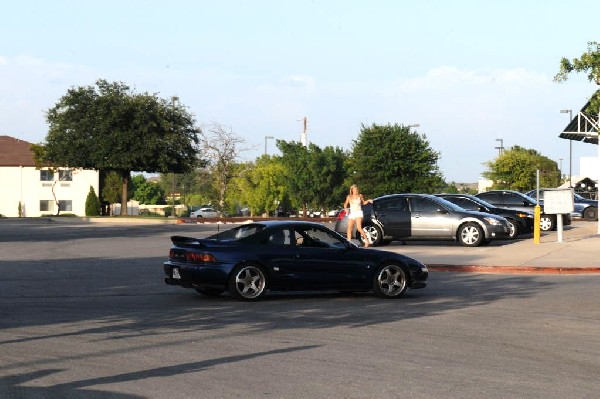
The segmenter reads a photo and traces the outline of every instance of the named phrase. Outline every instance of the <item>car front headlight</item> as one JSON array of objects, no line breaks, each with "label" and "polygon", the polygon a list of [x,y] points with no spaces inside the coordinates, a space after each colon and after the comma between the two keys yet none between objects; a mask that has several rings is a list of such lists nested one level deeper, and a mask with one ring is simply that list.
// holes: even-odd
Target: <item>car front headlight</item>
[{"label": "car front headlight", "polygon": [[535,216],[531,213],[518,213],[515,215],[521,218],[532,218]]},{"label": "car front headlight", "polygon": [[501,225],[502,223],[502,221],[497,219],[488,217],[484,217],[484,219],[488,224],[493,225]]}]

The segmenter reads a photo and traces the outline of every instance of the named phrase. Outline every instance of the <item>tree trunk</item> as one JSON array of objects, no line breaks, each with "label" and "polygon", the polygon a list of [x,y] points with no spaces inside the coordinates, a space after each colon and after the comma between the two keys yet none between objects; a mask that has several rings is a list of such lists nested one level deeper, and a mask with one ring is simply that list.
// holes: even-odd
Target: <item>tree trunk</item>
[{"label": "tree trunk", "polygon": [[121,204],[120,215],[120,216],[124,216],[128,214],[127,212],[128,192],[128,185],[130,177],[130,172],[128,171],[124,171],[120,172],[122,180]]}]

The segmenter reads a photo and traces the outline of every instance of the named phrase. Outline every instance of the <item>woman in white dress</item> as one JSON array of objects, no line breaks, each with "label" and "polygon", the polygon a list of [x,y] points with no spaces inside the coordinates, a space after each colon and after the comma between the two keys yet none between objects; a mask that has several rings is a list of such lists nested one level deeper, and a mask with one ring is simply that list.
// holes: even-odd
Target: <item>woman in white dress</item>
[{"label": "woman in white dress", "polygon": [[363,216],[362,205],[374,202],[371,200],[365,200],[362,194],[360,193],[357,185],[353,184],[350,188],[349,193],[344,204],[344,208],[348,213],[348,206],[349,210],[347,229],[347,239],[351,241],[355,223],[358,231],[362,236],[365,247],[369,247],[369,241],[362,227],[362,222]]}]

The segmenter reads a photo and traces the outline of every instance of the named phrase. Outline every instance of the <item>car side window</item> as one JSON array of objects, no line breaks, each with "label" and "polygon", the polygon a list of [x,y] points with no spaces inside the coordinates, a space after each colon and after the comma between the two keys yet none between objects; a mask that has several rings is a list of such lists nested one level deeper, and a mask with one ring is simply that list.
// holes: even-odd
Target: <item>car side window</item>
[{"label": "car side window", "polygon": [[377,211],[408,211],[407,199],[402,197],[403,198],[392,198],[380,201],[376,204]]},{"label": "car side window", "polygon": [[521,197],[517,195],[510,193],[503,193],[503,199],[502,203],[513,206],[523,206],[524,199]]},{"label": "car side window", "polygon": [[267,242],[268,245],[289,245],[291,244],[290,231],[286,229],[285,230],[281,229],[277,229],[272,232],[269,236]]},{"label": "car side window", "polygon": [[469,210],[475,210],[475,211],[479,210],[480,206],[474,202],[468,199],[464,198],[452,198],[452,202],[464,209]]},{"label": "car side window", "polygon": [[344,242],[336,235],[330,233],[330,232],[313,227],[304,229],[296,234],[296,244],[303,247],[332,248],[340,248],[345,247]]},{"label": "car side window", "polygon": [[499,195],[496,193],[483,192],[485,193],[478,194],[478,197],[492,204],[496,204],[501,203]]},{"label": "car side window", "polygon": [[416,198],[411,198],[411,212],[435,212],[441,207],[436,203],[427,198],[414,197]]}]

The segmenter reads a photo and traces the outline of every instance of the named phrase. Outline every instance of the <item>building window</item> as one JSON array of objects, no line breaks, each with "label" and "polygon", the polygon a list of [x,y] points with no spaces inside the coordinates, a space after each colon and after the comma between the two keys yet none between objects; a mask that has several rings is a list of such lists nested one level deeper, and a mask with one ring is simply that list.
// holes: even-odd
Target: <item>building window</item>
[{"label": "building window", "polygon": [[59,180],[62,181],[72,181],[72,170],[59,170]]},{"label": "building window", "polygon": [[43,212],[49,212],[53,213],[54,211],[54,201],[50,200],[40,200],[40,211]]},{"label": "building window", "polygon": [[60,211],[72,211],[72,200],[60,200],[59,203]]},{"label": "building window", "polygon": [[49,170],[40,170],[40,180],[43,181],[53,181],[54,179],[54,175],[53,171]]}]

